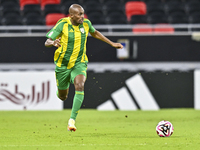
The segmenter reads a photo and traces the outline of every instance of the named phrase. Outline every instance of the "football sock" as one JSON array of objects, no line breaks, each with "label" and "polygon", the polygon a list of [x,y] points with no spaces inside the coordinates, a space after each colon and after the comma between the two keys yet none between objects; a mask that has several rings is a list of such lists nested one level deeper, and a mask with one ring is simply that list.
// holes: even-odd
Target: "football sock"
[{"label": "football sock", "polygon": [[77,116],[79,110],[80,110],[84,97],[84,91],[75,91],[75,96],[74,96],[72,109],[71,116],[70,118],[75,120]]}]

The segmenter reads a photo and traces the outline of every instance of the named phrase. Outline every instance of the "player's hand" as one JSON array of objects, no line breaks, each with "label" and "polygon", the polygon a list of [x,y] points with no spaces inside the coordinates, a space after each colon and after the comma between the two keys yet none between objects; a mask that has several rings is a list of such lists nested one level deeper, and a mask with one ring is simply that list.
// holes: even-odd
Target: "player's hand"
[{"label": "player's hand", "polygon": [[122,49],[123,47],[124,46],[120,43],[113,43],[112,46],[118,49]]},{"label": "player's hand", "polygon": [[61,47],[60,41],[61,39],[61,37],[60,37],[54,41],[53,46],[57,47]]}]

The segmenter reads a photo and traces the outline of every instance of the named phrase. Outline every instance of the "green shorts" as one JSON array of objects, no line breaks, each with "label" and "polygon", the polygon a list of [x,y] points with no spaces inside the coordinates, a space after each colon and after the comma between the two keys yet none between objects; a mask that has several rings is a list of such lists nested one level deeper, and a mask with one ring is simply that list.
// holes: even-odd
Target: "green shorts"
[{"label": "green shorts", "polygon": [[87,77],[87,64],[85,63],[78,63],[80,64],[76,64],[73,68],[69,69],[68,70],[66,66],[58,67],[56,65],[55,72],[57,85],[58,89],[63,90],[68,89],[70,85],[70,83],[74,84],[74,80],[77,75],[82,74],[86,77]]}]

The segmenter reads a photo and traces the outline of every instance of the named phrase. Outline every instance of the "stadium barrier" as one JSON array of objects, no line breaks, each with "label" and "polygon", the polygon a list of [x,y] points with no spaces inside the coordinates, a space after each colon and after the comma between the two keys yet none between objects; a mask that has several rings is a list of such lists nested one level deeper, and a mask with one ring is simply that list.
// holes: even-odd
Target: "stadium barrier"
[{"label": "stadium barrier", "polygon": [[[191,34],[179,35],[156,35],[152,36],[140,35],[136,36],[128,35],[119,35],[111,36],[107,33],[107,37],[114,41],[120,41],[124,44],[127,57],[120,57],[117,50],[107,44],[88,36],[87,52],[90,62],[88,65],[88,76],[85,88],[85,99],[82,108],[91,108],[101,110],[135,110],[139,109],[144,110],[157,110],[161,108],[191,108],[200,109],[199,79],[198,69],[200,69],[200,53],[199,48],[198,35],[192,36]],[[37,34],[29,36],[21,34],[16,34],[12,36],[9,35],[5,36],[0,35],[1,42],[0,47],[1,51],[0,60],[0,110],[7,109],[21,110],[25,109],[30,110],[35,110],[37,109],[32,107],[35,102],[45,100],[48,94],[40,94],[48,91],[46,87],[50,87],[50,99],[58,104],[58,107],[54,107],[57,111],[63,108],[71,108],[73,96],[73,85],[71,87],[68,100],[64,104],[59,101],[56,96],[56,87],[55,83],[53,57],[55,48],[48,48],[44,47],[45,38],[45,34]],[[13,108],[6,104],[16,102],[12,99],[8,100],[8,92],[13,93],[17,95],[16,99],[25,99],[19,102],[21,106]],[[54,104],[46,104],[41,102],[42,106],[38,106],[37,110],[53,109]],[[43,78],[40,81],[38,75],[44,73],[50,71],[51,79]],[[30,106],[24,105],[25,102],[32,104]],[[33,76],[29,74],[27,72],[32,72]],[[31,94],[37,96],[33,98]],[[34,88],[36,93],[33,94]],[[27,73],[27,76],[22,75]]]}]

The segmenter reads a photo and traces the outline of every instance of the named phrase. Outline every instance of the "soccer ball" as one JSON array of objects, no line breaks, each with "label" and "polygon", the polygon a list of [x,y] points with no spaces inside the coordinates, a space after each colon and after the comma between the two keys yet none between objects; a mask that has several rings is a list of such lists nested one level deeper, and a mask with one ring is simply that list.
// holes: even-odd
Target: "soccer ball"
[{"label": "soccer ball", "polygon": [[161,137],[170,137],[173,133],[174,129],[172,123],[168,122],[170,121],[162,120],[164,121],[161,121],[157,124],[156,129],[157,134]]}]

